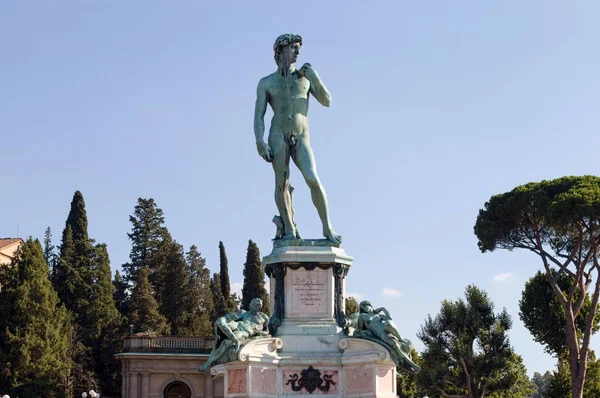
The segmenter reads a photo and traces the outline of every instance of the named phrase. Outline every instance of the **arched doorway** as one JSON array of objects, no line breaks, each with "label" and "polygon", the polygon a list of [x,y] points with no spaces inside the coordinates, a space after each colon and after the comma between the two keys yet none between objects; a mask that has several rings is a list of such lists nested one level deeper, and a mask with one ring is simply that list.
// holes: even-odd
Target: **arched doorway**
[{"label": "arched doorway", "polygon": [[181,382],[177,381],[169,384],[165,389],[164,394],[163,393],[164,398],[191,398],[191,391],[189,387],[185,384]]}]

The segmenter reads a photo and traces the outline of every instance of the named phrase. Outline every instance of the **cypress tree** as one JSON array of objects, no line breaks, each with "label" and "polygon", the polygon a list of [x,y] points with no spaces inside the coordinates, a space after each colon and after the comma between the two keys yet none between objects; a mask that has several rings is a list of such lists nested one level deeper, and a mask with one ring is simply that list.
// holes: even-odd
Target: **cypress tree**
[{"label": "cypress tree", "polygon": [[[80,191],[76,191],[73,197],[69,214],[65,225],[71,225],[74,241],[78,244],[86,245],[82,248],[86,249],[89,241],[87,213],[85,207],[84,197]],[[82,251],[82,249],[78,247],[78,251]]]},{"label": "cypress tree", "polygon": [[114,298],[116,305],[118,311],[120,312],[122,316],[127,316],[129,312],[129,302],[130,298],[129,296],[128,289],[129,285],[124,279],[118,270],[117,270],[114,277],[113,284],[115,290],[114,293]]},{"label": "cypress tree", "polygon": [[225,303],[225,308],[226,312],[230,312],[234,310],[235,306],[235,301],[231,294],[231,290],[230,281],[228,270],[228,261],[224,246],[222,241],[220,241],[219,244],[220,268],[219,272],[222,295],[224,299]]},{"label": "cypress tree", "polygon": [[[130,254],[130,262],[122,265],[125,280],[131,285],[136,280],[137,274],[142,267],[151,267],[151,256],[156,252],[164,239],[169,236],[168,232],[164,224],[164,218],[163,211],[156,204],[153,198],[148,199],[138,198],[138,202],[134,209],[134,214],[129,217],[132,227],[132,232],[127,234],[132,243],[132,248]],[[153,284],[153,277],[154,269],[151,269],[150,279]]]},{"label": "cypress tree", "polygon": [[114,356],[120,351],[121,341],[125,334],[121,315],[117,309],[114,299],[115,290],[111,278],[110,263],[106,244],[99,244],[94,247],[94,271],[95,281],[90,302],[90,307],[86,316],[88,320],[85,325],[87,333],[85,343],[90,347],[94,364],[94,372],[97,376],[100,389],[104,394],[113,393],[120,391],[120,384],[119,375],[120,365]]},{"label": "cypress tree", "polygon": [[211,317],[211,323],[215,321],[219,317],[223,316],[227,313],[225,305],[225,301],[222,294],[222,290],[220,284],[220,276],[218,273],[214,273],[212,278],[210,280],[210,290],[212,295],[214,306],[214,310]]},{"label": "cypress tree", "polygon": [[71,336],[71,344],[68,354],[69,361],[71,365],[70,373],[67,379],[68,389],[70,392],[75,385],[85,385],[90,384],[86,381],[93,379],[92,370],[93,364],[89,350],[82,341],[82,328],[78,325],[81,320],[76,314],[85,313],[84,308],[87,308],[87,303],[82,303],[78,298],[78,292],[81,288],[83,282],[81,274],[76,268],[77,258],[75,245],[71,225],[67,225],[63,232],[62,243],[60,249],[60,256],[52,272],[52,283],[57,293],[59,300],[69,311],[72,320],[74,320]]},{"label": "cypress tree", "polygon": [[88,234],[88,222],[84,199],[80,191],[75,191],[63,234],[59,260],[53,269],[52,280],[61,302],[72,312],[74,319],[75,343],[70,353],[73,366],[70,378],[75,386],[89,385],[91,380],[100,381],[100,389],[114,389],[113,383],[118,374],[118,365],[112,356],[120,349],[121,329],[121,317],[116,308],[114,300],[114,287],[112,283],[108,252],[104,244],[94,245]]},{"label": "cypress tree", "polygon": [[60,249],[60,256],[56,265],[52,268],[51,279],[54,288],[58,295],[60,301],[68,308],[73,308],[76,282],[79,278],[75,273],[74,265],[75,259],[75,246],[73,240],[72,229],[68,224],[63,232],[62,243]]},{"label": "cypress tree", "polygon": [[44,239],[44,257],[47,263],[50,270],[52,270],[56,264],[58,260],[57,256],[55,252],[55,247],[51,241],[52,235],[50,227],[45,230]]},{"label": "cypress tree", "polygon": [[263,307],[262,311],[269,315],[269,297],[265,287],[265,274],[263,268],[259,250],[256,244],[250,239],[247,250],[247,255],[243,273],[244,277],[242,292],[242,309],[249,310],[250,301],[254,298],[261,298],[263,302]]},{"label": "cypress tree", "polygon": [[129,318],[137,330],[154,332],[158,335],[165,335],[170,333],[170,329],[164,316],[158,311],[158,304],[154,296],[154,292],[149,282],[150,269],[146,267],[139,269],[137,281],[133,289],[131,297]]},{"label": "cypress tree", "polygon": [[70,362],[68,355],[72,330],[70,317],[64,306],[59,306],[59,299],[49,280],[48,269],[40,242],[29,238],[20,249],[9,271],[11,275],[5,279],[7,283],[0,292],[0,331],[0,389],[13,391],[15,396],[30,397],[64,397],[66,393],[66,381],[70,372]]},{"label": "cypress tree", "polygon": [[53,275],[53,283],[61,301],[75,316],[76,321],[80,324],[87,311],[92,290],[93,277],[91,261],[92,247],[87,230],[88,223],[84,200],[80,191],[76,191],[73,197],[70,210],[63,233],[63,238],[60,253],[60,258],[56,267],[56,271]]}]

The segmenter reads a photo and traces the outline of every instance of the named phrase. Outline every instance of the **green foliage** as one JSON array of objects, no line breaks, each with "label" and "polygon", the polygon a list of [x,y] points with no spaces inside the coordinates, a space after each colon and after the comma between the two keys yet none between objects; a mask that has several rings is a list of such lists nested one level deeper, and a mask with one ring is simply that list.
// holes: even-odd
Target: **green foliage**
[{"label": "green foliage", "polygon": [[69,212],[63,232],[59,259],[53,268],[52,282],[61,302],[72,315],[74,332],[69,360],[73,364],[68,382],[70,386],[88,385],[90,379],[96,379],[94,372],[96,366],[93,353],[94,338],[97,334],[97,325],[91,324],[93,307],[92,299],[94,295],[93,285],[95,281],[95,252],[87,230],[88,223],[84,200],[80,191],[76,191],[73,196]]},{"label": "green foliage", "polygon": [[212,334],[212,325],[210,319],[214,311],[214,306],[213,299],[210,288],[210,272],[206,267],[206,261],[198,251],[194,244],[187,253],[186,258],[188,269],[187,291],[184,304],[186,308],[185,320],[180,332],[182,335],[193,336],[208,336]]},{"label": "green foliage", "polygon": [[517,398],[532,397],[538,390],[537,386],[529,379],[521,356],[513,353],[509,361],[509,366],[497,376],[495,381],[498,382],[500,378],[506,378],[514,381],[507,390],[503,390],[492,392],[485,397],[494,398]]},{"label": "green foliage", "polygon": [[[127,234],[132,243],[132,248],[130,254],[130,262],[122,265],[125,280],[131,284],[136,280],[137,274],[142,267],[151,267],[151,258],[165,238],[169,236],[168,231],[164,225],[164,218],[163,211],[156,204],[153,198],[148,199],[138,198],[137,204],[134,209],[134,214],[130,215],[129,219],[132,224],[132,232]],[[150,268],[152,280],[154,270]]]},{"label": "green foliage", "polygon": [[211,316],[211,324],[218,318],[226,314],[227,312],[224,298],[222,294],[222,291],[220,283],[220,277],[218,273],[214,273],[212,278],[210,279],[210,283],[209,287],[212,295],[214,307],[213,308],[213,312]]},{"label": "green foliage", "polygon": [[156,298],[159,304],[160,311],[165,317],[170,327],[171,333],[176,336],[183,336],[211,334],[210,317],[213,312],[213,302],[210,292],[209,270],[205,268],[205,261],[198,251],[196,246],[192,246],[189,252],[185,256],[183,247],[168,237],[160,245],[158,249],[152,256],[151,263],[155,270]]},{"label": "green foliage", "polygon": [[82,194],[80,191],[76,191],[72,200],[68,217],[65,224],[68,225],[72,228],[73,239],[76,245],[83,245],[75,248],[80,252],[86,250],[89,239],[88,232],[88,222],[84,199]]},{"label": "green foliage", "polygon": [[354,297],[349,297],[345,299],[345,313],[348,318],[352,313],[360,312],[359,311],[359,304],[356,298]]},{"label": "green foliage", "polygon": [[538,239],[557,253],[564,253],[570,257],[569,249],[576,247],[575,243],[578,238],[577,227],[584,223],[600,219],[600,178],[593,176],[567,177],[519,186],[509,192],[493,196],[479,212],[474,230],[479,240],[478,245],[482,252],[491,251],[497,248],[517,248],[534,249],[538,248]]},{"label": "green foliage", "polygon": [[117,270],[114,277],[113,281],[114,291],[114,298],[116,305],[117,309],[122,316],[126,316],[129,312],[129,301],[130,299],[128,291],[129,286],[118,270]]},{"label": "green foliage", "polygon": [[90,298],[90,305],[85,317],[84,323],[80,325],[84,328],[84,345],[89,348],[94,365],[93,370],[102,392],[111,395],[120,391],[120,362],[113,356],[121,351],[121,341],[125,335],[125,331],[122,317],[116,307],[114,299],[114,287],[111,280],[111,272],[108,252],[105,244],[99,244],[94,247],[92,260],[94,281]]},{"label": "green foliage", "polygon": [[[563,359],[559,359],[557,366],[557,370],[551,373],[547,372],[548,377],[545,377],[546,392],[540,396],[546,398],[561,398],[570,396],[572,387],[568,362]],[[600,361],[596,360],[594,352],[590,352],[590,358],[585,380],[583,397],[600,397]]]},{"label": "green foliage", "polygon": [[92,243],[89,238],[87,229],[88,223],[84,200],[81,191],[75,191],[64,230],[59,260],[54,269],[52,282],[62,303],[73,313],[78,324],[82,323],[90,305],[89,299],[92,294],[92,285],[94,281],[92,258],[93,254]]},{"label": "green foliage", "polygon": [[81,242],[75,242],[71,225],[67,224],[63,232],[63,236],[59,261],[53,269],[52,278],[52,283],[58,295],[61,302],[69,310],[74,314],[78,323],[89,305],[88,299],[90,295],[91,285],[89,254],[90,249],[89,246],[82,252],[79,250],[82,246]]},{"label": "green foliage", "polygon": [[249,240],[247,251],[246,263],[244,265],[244,278],[242,292],[242,309],[249,310],[250,301],[254,298],[261,298],[263,302],[263,306],[262,311],[269,315],[269,297],[265,287],[265,276],[259,250],[256,244],[251,240]]},{"label": "green foliage", "polygon": [[221,287],[222,294],[225,301],[225,308],[226,312],[232,312],[236,307],[236,298],[231,293],[230,280],[228,270],[228,261],[224,246],[222,241],[220,241],[219,244],[220,268],[219,272]]},{"label": "green foliage", "polygon": [[163,314],[170,326],[171,334],[178,336],[182,334],[180,329],[184,327],[186,315],[186,297],[189,292],[187,288],[188,280],[187,272],[188,268],[185,258],[183,247],[179,244],[168,237],[162,242],[152,257],[151,263],[156,275],[155,281],[156,291],[156,296],[159,306],[161,314]]},{"label": "green foliage", "polygon": [[[554,293],[545,273],[538,271],[534,277],[530,278],[526,285],[519,302],[520,310],[519,316],[536,341],[544,345],[546,352],[565,358],[568,352],[566,327],[567,323],[565,311]],[[590,295],[586,295],[580,312],[575,319],[575,324],[580,344],[585,328],[587,319],[591,306]],[[569,276],[563,274],[558,277],[557,283],[562,291],[572,290],[574,282]],[[593,334],[599,329],[600,317],[596,313],[593,326]],[[575,300],[581,292],[577,290]],[[552,278],[557,274],[552,270]]]},{"label": "green foliage", "polygon": [[462,395],[480,398],[493,393],[500,394],[509,392],[524,372],[524,367],[518,366],[521,358],[514,354],[506,332],[511,328],[511,319],[505,309],[496,315],[493,311],[493,305],[486,293],[471,284],[465,291],[466,301],[460,299],[455,302],[444,300],[439,313],[435,318],[428,316],[418,335],[425,345],[422,355],[422,370],[418,375],[419,384],[428,390],[440,393]]},{"label": "green foliage", "polygon": [[[113,356],[122,348],[120,342],[123,336],[122,318],[116,307],[114,299],[115,291],[111,278],[110,263],[106,245],[102,244],[94,245],[88,234],[88,222],[84,199],[80,191],[75,191],[63,234],[60,256],[53,269],[52,280],[61,301],[73,315],[75,332],[70,353],[70,360],[74,365],[69,379],[72,386],[87,388],[92,381],[100,383],[95,387],[104,392],[119,392],[119,364]],[[50,245],[50,231],[46,230],[46,258]]]},{"label": "green foliage", "polygon": [[[600,178],[595,176],[567,177],[523,185],[503,194],[492,196],[479,213],[474,228],[480,250],[485,252],[497,249],[525,249],[537,254],[540,258],[552,289],[566,315],[566,343],[569,353],[572,387],[571,394],[578,398],[582,396],[584,388],[584,377],[591,334],[597,329],[598,298],[600,294],[600,284],[594,284],[593,298],[582,336],[577,334],[577,319],[585,307],[585,298],[595,276],[594,270],[600,269],[598,258],[600,243]],[[564,351],[555,341],[543,336],[548,349]],[[558,282],[564,275],[572,280],[567,290],[563,290]],[[536,339],[542,342],[542,334],[537,334]]]},{"label": "green foliage", "polygon": [[51,241],[52,235],[50,227],[48,227],[45,232],[44,237],[44,257],[47,264],[50,270],[54,268],[58,261],[58,257],[55,251],[55,247]]},{"label": "green foliage", "polygon": [[59,306],[59,300],[48,279],[48,269],[40,242],[29,238],[20,249],[11,267],[4,267],[3,274],[4,285],[0,295],[0,313],[4,315],[0,320],[0,390],[11,391],[13,396],[32,397],[44,396],[49,397],[62,397],[66,395],[67,387],[65,383],[70,372],[71,364],[68,354],[72,329],[70,316],[64,306]]},{"label": "green foliage", "polygon": [[[398,371],[396,379],[397,389],[397,393],[399,397],[404,398],[421,398],[429,393],[427,390],[420,386],[418,382],[417,375],[415,374],[403,371]],[[421,360],[417,351],[413,349],[411,352],[411,358],[413,362],[421,366]],[[355,300],[354,298],[350,298]]]},{"label": "green foliage", "polygon": [[136,330],[156,333],[156,335],[167,335],[171,332],[169,326],[164,316],[158,311],[158,304],[154,296],[154,292],[149,282],[149,278],[150,270],[146,267],[142,267],[138,273],[138,278],[132,292],[130,304],[130,309],[129,320],[133,323]]},{"label": "green foliage", "polygon": [[568,368],[568,364],[563,361],[559,361],[557,368],[557,371],[553,372],[549,380],[549,384],[545,395],[542,396],[545,398],[563,398],[571,396],[571,384],[570,373]]},{"label": "green foliage", "polygon": [[535,372],[532,381],[535,385],[538,390],[532,394],[530,398],[540,398],[547,397],[547,393],[550,385],[550,379],[552,378],[552,374],[550,371],[546,371],[544,375],[542,375],[538,372]]}]

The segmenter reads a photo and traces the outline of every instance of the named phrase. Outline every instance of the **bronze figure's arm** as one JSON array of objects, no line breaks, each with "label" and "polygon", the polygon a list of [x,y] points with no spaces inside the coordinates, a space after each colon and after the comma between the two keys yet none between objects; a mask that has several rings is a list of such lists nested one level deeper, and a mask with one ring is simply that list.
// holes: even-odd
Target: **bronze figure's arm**
[{"label": "bronze figure's arm", "polygon": [[266,111],[268,100],[268,95],[266,87],[265,79],[261,79],[257,88],[257,96],[255,105],[254,124],[254,131],[257,149],[260,156],[268,162],[271,162],[273,158],[272,152],[268,145],[264,140],[264,135],[265,127],[264,118]]},{"label": "bronze figure's arm", "polygon": [[310,81],[310,93],[317,99],[319,103],[328,108],[331,104],[331,95],[318,74],[314,68],[309,63],[305,63],[299,70],[299,74],[303,76]]}]

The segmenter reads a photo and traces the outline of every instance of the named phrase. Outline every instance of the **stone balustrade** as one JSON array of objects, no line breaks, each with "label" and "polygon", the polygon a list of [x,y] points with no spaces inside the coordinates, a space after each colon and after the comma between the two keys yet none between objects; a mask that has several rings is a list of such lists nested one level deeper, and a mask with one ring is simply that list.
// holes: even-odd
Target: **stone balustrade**
[{"label": "stone balustrade", "polygon": [[128,353],[208,353],[212,350],[214,337],[181,337],[163,336],[159,337],[143,335],[141,336],[133,335],[124,339],[123,353]]}]

